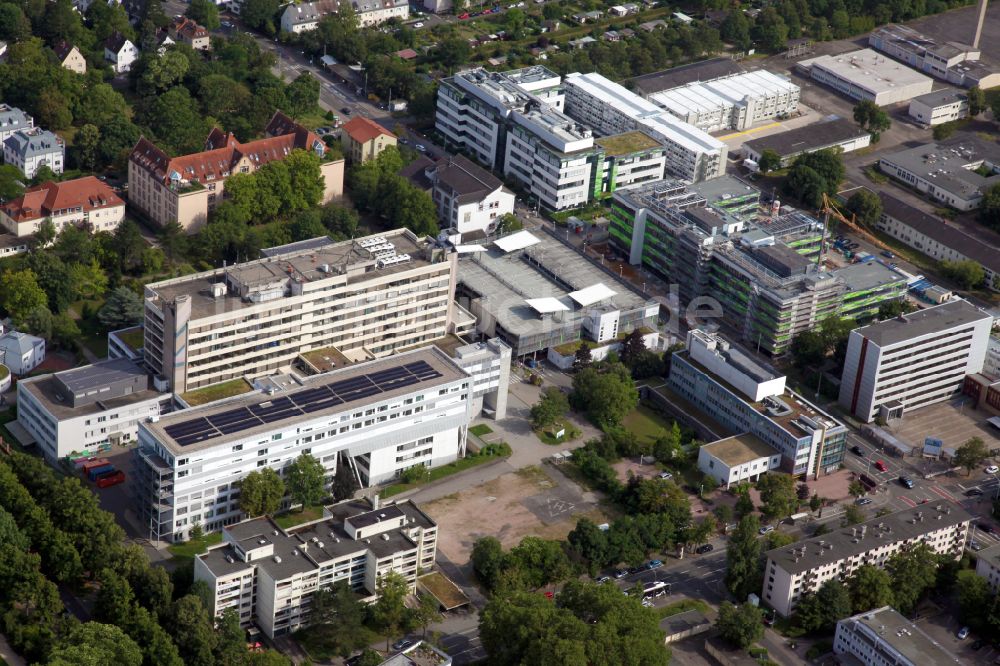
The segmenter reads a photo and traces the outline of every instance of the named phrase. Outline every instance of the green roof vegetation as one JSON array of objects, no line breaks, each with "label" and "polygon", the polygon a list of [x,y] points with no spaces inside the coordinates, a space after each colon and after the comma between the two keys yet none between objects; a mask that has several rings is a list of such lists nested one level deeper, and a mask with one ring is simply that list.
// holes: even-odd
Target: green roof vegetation
[{"label": "green roof vegetation", "polygon": [[142,326],[126,329],[125,329],[116,333],[116,336],[125,344],[137,351],[143,348],[144,344],[144,332]]},{"label": "green roof vegetation", "polygon": [[209,403],[218,400],[246,393],[252,390],[252,387],[245,379],[239,378],[193,390],[185,393],[181,395],[182,399],[189,405],[193,407]]},{"label": "green roof vegetation", "polygon": [[10,372],[7,366],[0,364],[0,380],[5,379],[9,376]]},{"label": "green roof vegetation", "polygon": [[606,154],[613,156],[620,156],[661,147],[660,143],[645,133],[638,131],[632,131],[626,133],[599,138],[594,141],[604,149]]}]

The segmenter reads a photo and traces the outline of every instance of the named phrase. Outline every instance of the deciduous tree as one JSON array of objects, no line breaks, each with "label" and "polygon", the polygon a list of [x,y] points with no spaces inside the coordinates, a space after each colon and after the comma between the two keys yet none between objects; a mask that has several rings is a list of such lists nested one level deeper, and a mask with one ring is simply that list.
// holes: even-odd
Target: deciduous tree
[{"label": "deciduous tree", "polygon": [[984,441],[978,437],[972,437],[960,446],[956,451],[954,460],[955,464],[966,469],[968,475],[974,469],[980,465],[985,458],[989,455],[989,451]]},{"label": "deciduous tree", "polygon": [[750,593],[760,593],[762,575],[761,546],[757,536],[761,524],[756,516],[751,513],[743,516],[732,536],[727,551],[727,568],[725,580],[728,589],[738,600],[745,600]]},{"label": "deciduous tree", "polygon": [[287,466],[285,473],[286,485],[293,502],[301,504],[305,507],[318,504],[327,494],[325,487],[325,469],[320,461],[308,453],[303,453],[294,461]]},{"label": "deciduous tree", "polygon": [[277,511],[285,494],[285,487],[281,477],[272,469],[266,467],[260,470],[252,472],[246,476],[239,482],[240,492],[240,509],[250,516],[258,516],[266,514],[271,514]]},{"label": "deciduous tree", "polygon": [[889,575],[886,571],[869,564],[864,564],[858,568],[848,580],[848,589],[851,597],[853,613],[857,613],[894,604],[893,585]]},{"label": "deciduous tree", "polygon": [[537,429],[545,428],[561,419],[569,411],[569,402],[566,396],[559,387],[546,387],[542,392],[540,399],[531,409],[530,414],[532,426]]},{"label": "deciduous tree", "polygon": [[763,637],[764,631],[762,610],[747,602],[741,604],[737,606],[725,600],[720,607],[716,625],[722,638],[734,646],[745,649],[753,643]]}]

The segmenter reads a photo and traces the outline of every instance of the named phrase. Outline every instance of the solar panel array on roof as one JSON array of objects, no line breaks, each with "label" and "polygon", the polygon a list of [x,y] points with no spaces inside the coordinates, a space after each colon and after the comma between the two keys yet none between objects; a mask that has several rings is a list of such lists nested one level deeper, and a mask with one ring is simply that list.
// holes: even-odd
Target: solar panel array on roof
[{"label": "solar panel array on roof", "polygon": [[385,392],[435,379],[443,375],[424,360],[387,369],[320,386],[252,405],[236,408],[206,417],[198,417],[165,427],[165,432],[180,446],[184,447],[224,435],[232,434],[291,417],[304,415],[338,405],[370,397]]}]

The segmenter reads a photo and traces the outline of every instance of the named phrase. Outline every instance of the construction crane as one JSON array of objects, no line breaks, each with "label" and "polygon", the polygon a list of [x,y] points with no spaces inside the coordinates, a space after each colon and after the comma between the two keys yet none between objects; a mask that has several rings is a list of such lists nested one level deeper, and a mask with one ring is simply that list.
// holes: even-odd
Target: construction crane
[{"label": "construction crane", "polygon": [[820,211],[824,213],[823,245],[825,245],[829,227],[829,222],[831,215],[833,217],[869,242],[883,250],[892,251],[891,247],[883,242],[873,234],[855,221],[855,216],[852,212],[850,220],[833,204],[828,195],[823,193],[823,205]]}]

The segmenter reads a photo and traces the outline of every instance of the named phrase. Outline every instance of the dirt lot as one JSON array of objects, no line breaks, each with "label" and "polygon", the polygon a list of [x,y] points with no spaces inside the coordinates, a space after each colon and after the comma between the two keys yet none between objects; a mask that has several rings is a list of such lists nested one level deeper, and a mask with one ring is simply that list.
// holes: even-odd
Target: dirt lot
[{"label": "dirt lot", "polygon": [[437,521],[440,527],[438,549],[452,562],[462,566],[468,561],[474,541],[482,536],[496,536],[507,549],[517,544],[524,536],[537,536],[554,539],[563,538],[572,530],[580,517],[587,516],[599,524],[609,519],[597,506],[593,493],[581,491],[579,487],[550,466],[545,468],[529,467],[499,477],[486,483],[423,505],[422,509]]}]

